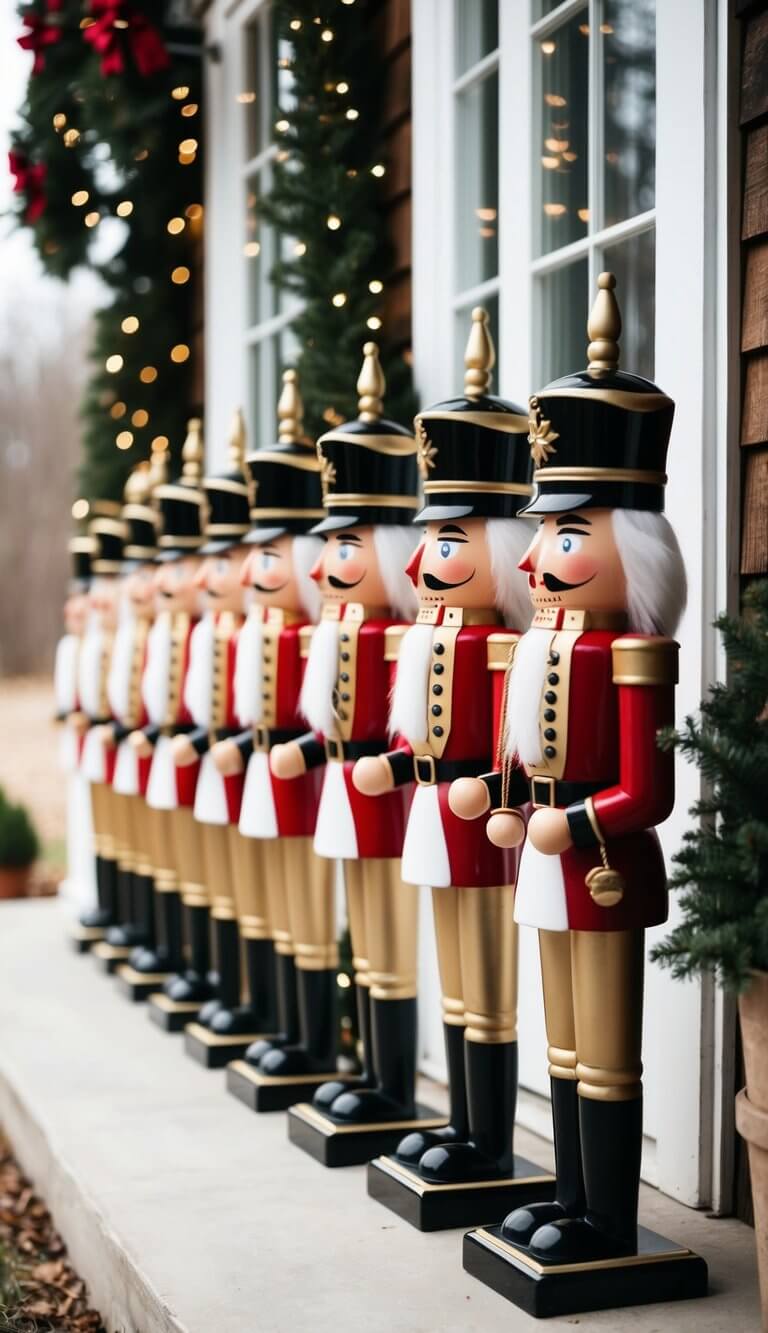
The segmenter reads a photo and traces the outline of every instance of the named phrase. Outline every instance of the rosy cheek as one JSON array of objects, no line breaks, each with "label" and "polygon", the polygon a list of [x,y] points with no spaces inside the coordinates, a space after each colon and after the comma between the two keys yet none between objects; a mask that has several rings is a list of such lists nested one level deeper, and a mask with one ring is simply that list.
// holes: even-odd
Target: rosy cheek
[{"label": "rosy cheek", "polygon": [[448,582],[461,582],[470,578],[474,571],[473,564],[460,556],[456,556],[445,560],[438,561],[437,576]]},{"label": "rosy cheek", "polygon": [[575,553],[571,555],[560,555],[558,560],[557,565],[564,579],[569,582],[582,582],[591,577],[595,571],[593,558],[584,553]]},{"label": "rosy cheek", "polygon": [[356,582],[362,578],[366,572],[366,567],[363,561],[358,559],[337,560],[335,574],[345,582],[349,583]]}]

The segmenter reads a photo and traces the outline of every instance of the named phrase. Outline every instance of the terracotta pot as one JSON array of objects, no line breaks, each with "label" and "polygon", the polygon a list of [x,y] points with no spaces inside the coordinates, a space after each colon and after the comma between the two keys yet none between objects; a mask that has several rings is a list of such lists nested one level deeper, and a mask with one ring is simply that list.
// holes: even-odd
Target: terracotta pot
[{"label": "terracotta pot", "polygon": [[21,867],[6,867],[0,866],[0,899],[10,899],[28,896],[29,891],[31,872],[31,866]]},{"label": "terracotta pot", "polygon": [[752,986],[738,999],[747,1085],[736,1097],[736,1124],[739,1134],[747,1141],[753,1199],[763,1329],[768,1331],[768,1057],[768,972],[755,973]]}]

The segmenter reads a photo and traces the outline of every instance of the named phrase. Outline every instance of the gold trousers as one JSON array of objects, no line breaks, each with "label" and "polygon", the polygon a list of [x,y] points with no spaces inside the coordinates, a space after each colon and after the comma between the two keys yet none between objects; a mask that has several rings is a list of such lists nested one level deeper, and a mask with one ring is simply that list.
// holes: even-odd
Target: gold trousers
[{"label": "gold trousers", "polygon": [[324,970],[338,968],[338,948],[336,932],[335,891],[335,861],[314,855],[312,837],[285,837],[281,841],[283,884],[287,899],[289,928],[294,950],[296,967],[305,970]]},{"label": "gold trousers", "polygon": [[170,820],[174,860],[183,904],[192,907],[209,906],[209,899],[204,861],[202,825],[195,820],[191,807],[181,806],[170,812]]},{"label": "gold trousers", "polygon": [[267,898],[266,875],[266,860],[261,841],[240,835],[231,841],[231,853],[233,865],[233,885],[236,913],[241,938],[258,940],[271,938]]},{"label": "gold trousers", "polygon": [[517,929],[513,920],[514,890],[512,885],[494,887],[445,887],[432,890],[444,1023],[464,1027],[466,1040],[483,1043],[513,1042],[517,1035]]},{"label": "gold trousers", "polygon": [[105,783],[90,783],[94,851],[97,856],[111,860],[116,858],[114,823],[112,805],[112,789]]},{"label": "gold trousers", "polygon": [[178,878],[175,864],[173,830],[172,820],[175,812],[168,810],[158,810],[151,807],[146,807],[149,818],[148,830],[150,839],[150,852],[156,891],[161,892],[173,892],[178,890]]},{"label": "gold trousers", "polygon": [[143,876],[152,877],[154,873],[152,850],[152,815],[142,797],[138,796],[133,799],[131,815],[132,834],[134,841],[136,872]]},{"label": "gold trousers", "polygon": [[418,888],[403,883],[400,873],[400,860],[393,858],[369,858],[343,862],[356,985],[369,985],[371,998],[385,1000],[414,998],[417,993]]},{"label": "gold trousers", "polygon": [[135,870],[134,857],[132,850],[132,829],[130,805],[133,797],[112,790],[109,797],[114,837],[115,857],[121,870],[127,872],[131,872]]},{"label": "gold trousers", "polygon": [[290,957],[294,956],[294,944],[292,935],[288,899],[285,883],[285,863],[282,844],[284,839],[260,839],[260,854],[263,867],[266,904],[266,914],[275,952]]},{"label": "gold trousers", "polygon": [[232,844],[231,832],[237,833],[236,826],[216,825],[199,822],[198,826],[202,841],[204,873],[212,917],[223,920],[232,920],[236,916],[233,889]]},{"label": "gold trousers", "polygon": [[579,1096],[602,1101],[633,1100],[641,1095],[641,1057],[644,955],[644,931],[638,929],[612,932],[539,932],[550,1076],[578,1081]]}]

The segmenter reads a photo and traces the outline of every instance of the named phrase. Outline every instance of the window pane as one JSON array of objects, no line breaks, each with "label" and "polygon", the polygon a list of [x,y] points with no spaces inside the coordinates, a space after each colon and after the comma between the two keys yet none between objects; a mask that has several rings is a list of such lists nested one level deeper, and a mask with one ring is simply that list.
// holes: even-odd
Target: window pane
[{"label": "window pane", "polygon": [[258,217],[258,178],[254,178],[246,185],[246,212],[243,251],[246,270],[247,298],[247,324],[252,327],[265,317],[264,284],[266,272],[262,232]]},{"label": "window pane", "polygon": [[498,0],[456,0],[456,74],[460,75],[498,47]]},{"label": "window pane", "polygon": [[457,127],[456,170],[457,189],[456,204],[457,272],[458,290],[462,291],[496,275],[498,268],[498,73],[493,73],[458,96],[456,102]]},{"label": "window pane", "polygon": [[[454,382],[446,393],[446,397],[457,396],[463,392],[465,369],[464,356],[472,325],[471,312],[474,305],[470,304],[454,313]],[[499,296],[495,294],[484,299],[482,304],[489,314],[489,326],[495,347],[496,357],[491,384],[491,392],[498,393],[498,377],[500,361],[499,322]]]},{"label": "window pane", "polygon": [[535,107],[534,160],[538,157],[538,172],[534,164],[534,234],[537,255],[547,253],[586,235],[588,220],[587,152],[589,32],[585,10],[534,44]]},{"label": "window pane", "polygon": [[248,380],[247,389],[248,399],[247,416],[248,450],[261,447],[260,424],[261,384],[261,344],[254,344],[247,348],[247,358]]},{"label": "window pane", "polygon": [[536,279],[535,289],[535,324],[537,331],[536,361],[534,379],[535,385],[543,385],[561,376],[585,367],[586,362],[588,303],[588,262],[584,259]]},{"label": "window pane", "polygon": [[[278,79],[279,73],[277,47],[266,13],[246,28],[244,77],[242,90],[237,94],[237,100],[243,105],[246,118],[246,161],[258,154],[268,146],[273,136],[274,111],[278,95]],[[268,56],[268,71],[265,78],[264,62]],[[268,52],[263,48],[268,44]]]},{"label": "window pane", "polygon": [[534,0],[532,16],[534,22],[544,18],[561,4],[564,0]]},{"label": "window pane", "polygon": [[655,202],[655,135],[656,129],[655,0],[605,0],[601,35],[604,70],[604,133],[605,153],[604,176],[605,225],[610,225],[652,208]]},{"label": "window pane", "polygon": [[601,264],[616,275],[617,283],[616,292],[622,316],[621,353],[620,362],[624,369],[650,379],[654,378],[655,347],[655,230],[651,229],[604,249]]}]

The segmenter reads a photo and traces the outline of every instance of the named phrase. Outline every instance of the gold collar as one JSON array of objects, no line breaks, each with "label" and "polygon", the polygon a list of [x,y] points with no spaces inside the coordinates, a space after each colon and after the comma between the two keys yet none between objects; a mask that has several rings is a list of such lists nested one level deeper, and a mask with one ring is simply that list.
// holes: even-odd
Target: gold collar
[{"label": "gold collar", "polygon": [[458,627],[474,625],[501,624],[501,614],[494,608],[469,608],[436,606],[438,607],[420,607],[416,620],[417,625],[441,625],[447,627]]},{"label": "gold collar", "polygon": [[355,602],[340,603],[336,602],[327,602],[323,604],[321,620],[342,621],[360,623],[374,619],[391,619],[391,613],[388,608],[368,606]]},{"label": "gold collar", "polygon": [[279,607],[260,604],[255,604],[253,609],[261,612],[260,619],[261,623],[271,626],[278,627],[295,624],[304,621],[305,617],[300,613]]},{"label": "gold collar", "polygon": [[573,610],[561,607],[548,607],[537,610],[530,628],[543,628],[558,631],[574,631],[583,632],[587,630],[612,629],[624,630],[627,622],[626,612],[601,612],[586,610]]}]

